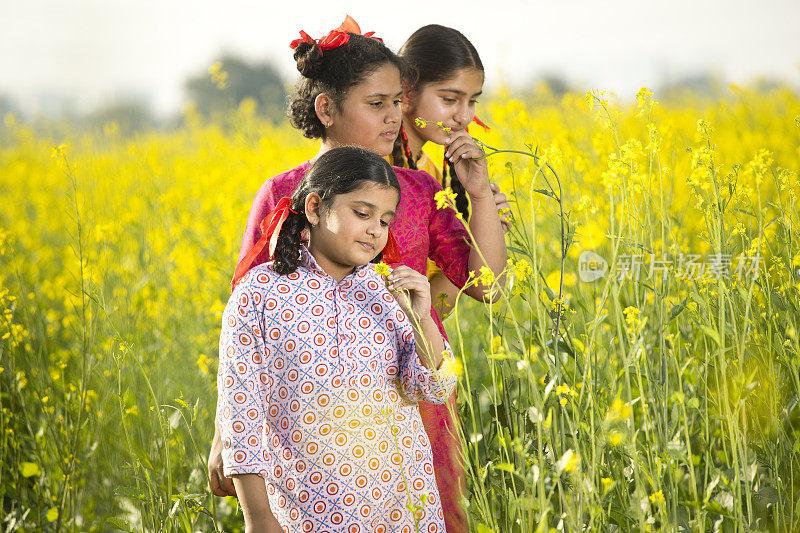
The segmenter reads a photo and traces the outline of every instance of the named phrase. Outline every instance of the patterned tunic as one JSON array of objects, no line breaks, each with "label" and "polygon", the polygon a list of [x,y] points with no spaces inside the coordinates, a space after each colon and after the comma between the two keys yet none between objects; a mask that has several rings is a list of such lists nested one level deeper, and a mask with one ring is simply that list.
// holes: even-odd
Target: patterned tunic
[{"label": "patterned tunic", "polygon": [[[434,194],[443,188],[428,172],[393,167],[401,187],[401,198],[396,217],[391,227],[402,255],[402,263],[425,275],[428,268],[428,258],[432,259],[456,287],[464,287],[468,278],[468,260],[471,249],[468,233],[451,209],[436,210]],[[425,430],[432,446],[434,470],[448,533],[467,532],[467,519],[461,500],[465,487],[465,479],[457,431],[458,420],[451,414],[457,412],[456,395],[452,394],[446,406],[423,402],[419,406]],[[268,179],[257,192],[250,211],[239,255],[240,261],[261,236],[260,223],[283,196],[292,196],[310,165],[307,161],[297,167]],[[432,309],[432,315],[444,336],[444,328],[436,311]],[[260,264],[266,261],[265,252],[255,261]]]},{"label": "patterned tunic", "polygon": [[234,289],[223,316],[218,379],[218,420],[222,433],[225,475],[256,473],[265,478],[271,509],[286,532],[416,532],[409,502],[416,507],[421,532],[444,532],[444,518],[435,481],[430,447],[416,401],[443,403],[452,392],[456,381],[454,374],[426,369],[417,357],[412,326],[371,265],[359,267],[339,283],[325,273],[304,247],[302,264],[292,275],[278,276],[269,263],[253,268]]}]

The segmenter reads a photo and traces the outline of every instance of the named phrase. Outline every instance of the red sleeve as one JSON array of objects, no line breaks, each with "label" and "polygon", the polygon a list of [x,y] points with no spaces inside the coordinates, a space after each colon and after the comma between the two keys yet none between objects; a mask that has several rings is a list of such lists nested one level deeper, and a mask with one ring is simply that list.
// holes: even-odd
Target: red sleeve
[{"label": "red sleeve", "polygon": [[430,242],[429,249],[429,256],[442,270],[448,279],[457,287],[461,288],[467,283],[469,276],[468,267],[469,255],[472,248],[469,234],[463,222],[456,215],[456,211],[450,208],[437,209],[434,195],[442,189],[440,184],[431,178],[431,189],[429,193],[430,209],[430,216],[428,228]]}]

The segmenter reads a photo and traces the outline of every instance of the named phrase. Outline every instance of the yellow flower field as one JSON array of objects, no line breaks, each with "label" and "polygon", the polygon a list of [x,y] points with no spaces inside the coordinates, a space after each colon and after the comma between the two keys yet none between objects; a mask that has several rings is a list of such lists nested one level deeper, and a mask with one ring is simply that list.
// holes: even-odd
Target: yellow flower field
[{"label": "yellow flower field", "polygon": [[[522,99],[501,90],[479,112],[492,130],[470,130],[486,147],[492,175],[513,200],[506,286],[498,286],[490,272],[475,272],[474,283],[493,284],[501,301],[487,306],[462,297],[445,324],[456,356],[452,368],[460,372],[459,412],[468,483],[466,501],[473,531],[746,531],[796,531],[800,529],[800,225],[798,206],[800,155],[800,97],[788,89],[733,88],[715,99],[688,94],[663,102],[643,88],[628,105],[598,91],[557,97],[541,89]],[[210,497],[204,464],[213,431],[219,327],[250,202],[262,181],[314,155],[317,147],[286,125],[275,126],[258,119],[247,101],[222,124],[206,124],[190,110],[179,130],[123,137],[113,123],[89,135],[36,131],[7,115],[0,129],[0,446],[0,520],[6,530],[58,530],[237,531],[243,527],[235,500]]]}]

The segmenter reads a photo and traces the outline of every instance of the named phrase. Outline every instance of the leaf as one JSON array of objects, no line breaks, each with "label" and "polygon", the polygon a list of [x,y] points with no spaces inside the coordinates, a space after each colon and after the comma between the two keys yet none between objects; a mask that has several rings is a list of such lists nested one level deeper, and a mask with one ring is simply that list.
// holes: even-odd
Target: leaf
[{"label": "leaf", "polygon": [[34,463],[28,462],[23,462],[20,466],[20,471],[23,477],[27,478],[40,475],[41,471],[38,465]]},{"label": "leaf", "polygon": [[669,323],[674,319],[681,313],[685,310],[688,298],[684,298],[682,302],[672,307],[668,321]]},{"label": "leaf", "polygon": [[510,473],[514,473],[515,471],[515,466],[509,463],[499,463],[494,465],[494,468],[498,470],[504,471]]},{"label": "leaf", "polygon": [[113,528],[124,531],[129,532],[133,531],[130,524],[126,521],[116,517],[110,517],[105,519],[106,524]]},{"label": "leaf", "polygon": [[717,346],[720,347],[721,343],[719,335],[717,331],[708,326],[704,325],[700,325],[700,328],[703,333],[716,343]]}]

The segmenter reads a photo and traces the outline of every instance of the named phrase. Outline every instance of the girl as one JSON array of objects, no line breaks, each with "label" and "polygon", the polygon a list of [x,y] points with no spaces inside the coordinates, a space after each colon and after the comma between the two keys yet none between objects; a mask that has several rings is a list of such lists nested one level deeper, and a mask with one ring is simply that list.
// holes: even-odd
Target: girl
[{"label": "girl", "polygon": [[[380,274],[368,264],[382,252],[397,254],[389,229],[400,201],[401,187],[390,165],[381,157],[363,149],[347,147],[325,151],[309,169],[292,198],[283,198],[265,225],[265,236],[257,244],[274,260],[253,268],[237,281],[223,316],[218,377],[218,415],[222,433],[225,473],[232,476],[243,509],[247,531],[266,531],[274,515],[284,531],[408,531],[444,532],[444,519],[434,478],[430,445],[423,429],[416,401],[443,403],[452,392],[457,378],[449,371],[438,372],[443,353],[451,354],[432,316],[428,279],[409,267],[399,266],[390,274],[388,290]],[[309,237],[307,247],[300,241],[306,229]]]},{"label": "girl", "polygon": [[[412,34],[400,49],[399,54],[414,74],[403,79],[402,125],[392,153],[392,163],[407,168],[425,170],[441,182],[443,187],[449,186],[456,194],[456,204],[464,219],[469,219],[469,204],[468,197],[456,171],[451,154],[446,149],[444,165],[438,167],[422,148],[429,142],[445,146],[459,138],[470,138],[466,127],[474,120],[477,98],[481,95],[484,81],[484,68],[477,51],[470,41],[457,30],[439,25],[433,24],[422,27]],[[438,298],[437,310],[441,315],[449,312],[460,289],[449,281],[434,264],[429,264],[428,274],[433,294]],[[492,183],[497,209],[511,209],[505,195]],[[508,221],[503,219],[503,228],[508,229]]]},{"label": "girl", "polygon": [[[289,110],[290,120],[307,138],[321,138],[320,155],[336,147],[356,144],[382,156],[390,155],[400,126],[401,75],[404,63],[377,39],[362,34],[349,16],[343,25],[317,41],[301,31],[302,38],[292,43],[297,66],[302,76]],[[470,227],[476,241],[472,243],[461,222],[450,209],[437,210],[434,195],[441,190],[441,185],[426,172],[394,168],[402,193],[394,229],[403,264],[421,273],[425,273],[428,256],[435,261],[454,285],[460,287],[466,284],[469,274],[484,265],[476,248],[480,249],[492,270],[498,274],[506,264],[505,243],[482,152],[469,137],[463,136],[449,144],[464,190],[470,197],[474,222]],[[434,470],[449,533],[466,531],[466,516],[461,502],[464,478],[454,420],[448,408],[422,402],[420,408],[427,435],[432,444]],[[262,236],[260,224],[281,197],[292,195],[311,164],[306,162],[293,169],[268,179],[256,195],[245,230],[237,274],[266,260],[266,254],[252,248]],[[216,433],[209,458],[209,472],[213,493],[220,495],[232,493],[221,473],[219,437]],[[485,287],[471,287],[466,293],[483,300]],[[455,394],[448,399],[451,410],[455,407]],[[433,318],[443,333],[438,315],[434,311]]]}]

